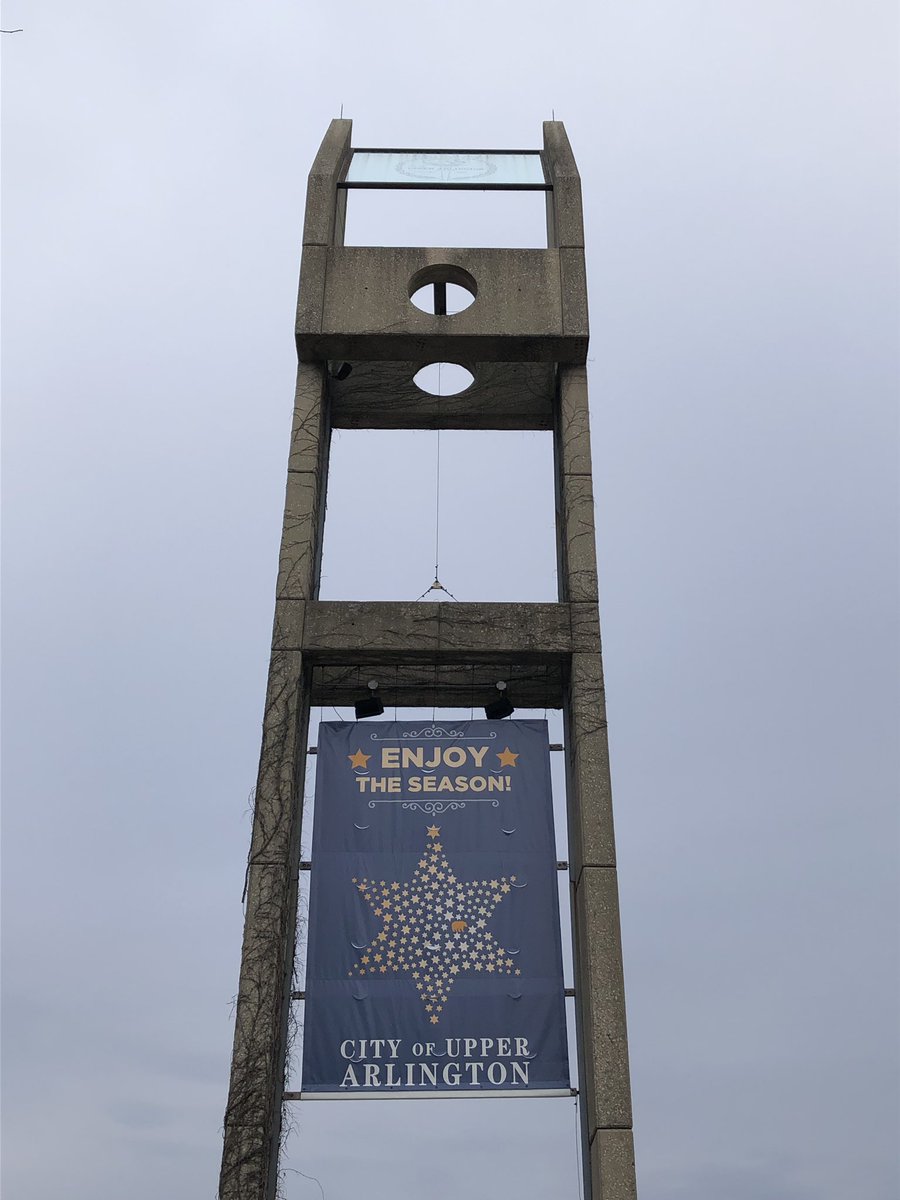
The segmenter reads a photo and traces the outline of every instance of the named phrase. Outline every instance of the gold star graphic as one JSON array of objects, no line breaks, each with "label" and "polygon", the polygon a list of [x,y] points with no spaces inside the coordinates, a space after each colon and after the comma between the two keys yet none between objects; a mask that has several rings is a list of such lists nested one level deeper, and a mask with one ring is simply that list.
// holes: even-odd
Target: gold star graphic
[{"label": "gold star graphic", "polygon": [[364,754],[360,748],[353,754],[347,756],[353,769],[357,769],[366,768],[371,755]]},{"label": "gold star graphic", "polygon": [[[400,897],[396,896],[397,883],[364,879],[355,886],[384,926],[364,950],[353,972],[365,976],[370,956],[386,939],[393,918],[385,909],[393,899],[394,920],[410,931],[410,946],[391,944],[395,948],[390,956],[392,968],[418,981],[415,986],[432,1024],[437,1024],[454,982],[462,973],[487,971],[488,975],[513,975],[512,959],[486,928],[487,919],[506,896],[495,889],[508,880],[461,882],[444,855],[440,842],[427,842],[411,880],[405,883]],[[480,930],[474,949],[466,938],[468,930],[477,926]],[[426,836],[432,840],[440,832],[434,825],[426,829]],[[373,961],[380,962],[383,955],[376,953]],[[465,952],[461,967],[460,950]],[[412,948],[421,943],[423,950]]]},{"label": "gold star graphic", "polygon": [[497,756],[500,762],[500,766],[515,767],[519,754],[513,752],[507,747],[501,752],[497,752]]}]

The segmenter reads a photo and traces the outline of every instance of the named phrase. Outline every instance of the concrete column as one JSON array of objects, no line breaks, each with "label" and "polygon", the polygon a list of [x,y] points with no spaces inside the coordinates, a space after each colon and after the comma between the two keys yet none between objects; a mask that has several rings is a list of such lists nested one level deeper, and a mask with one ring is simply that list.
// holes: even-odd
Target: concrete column
[{"label": "concrete column", "polygon": [[590,1200],[636,1200],[630,1089],[611,788],[599,622],[587,380],[585,367],[559,366],[555,448],[560,599],[568,601],[572,616],[573,646],[564,714],[567,757],[567,786],[581,1125],[585,1191]]},{"label": "concrete column", "polygon": [[300,840],[310,695],[303,654],[297,647],[302,645],[307,603],[315,596],[318,584],[328,439],[324,403],[325,369],[300,363],[292,432],[273,639],[245,894],[246,910],[229,1095],[225,1116],[223,1156],[219,1189],[220,1200],[273,1200],[276,1194],[282,1101],[287,1055],[297,913]]},{"label": "concrete column", "polygon": [[273,1200],[276,1193],[278,1159],[294,953],[305,752],[309,705],[304,694],[302,656],[294,651],[274,654],[270,668],[250,857],[246,880],[246,909],[229,1094],[225,1117],[223,1156],[219,1188],[220,1200]]}]

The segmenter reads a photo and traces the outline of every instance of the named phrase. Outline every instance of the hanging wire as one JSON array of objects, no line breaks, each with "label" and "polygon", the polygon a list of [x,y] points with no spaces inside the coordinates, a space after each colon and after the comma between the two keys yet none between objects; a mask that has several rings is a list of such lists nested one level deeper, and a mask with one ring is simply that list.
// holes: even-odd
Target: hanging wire
[{"label": "hanging wire", "polygon": [[439,581],[439,545],[440,523],[440,479],[441,455],[441,363],[437,363],[438,375],[437,415],[438,419],[436,447],[436,472],[435,495],[435,581]]},{"label": "hanging wire", "polygon": [[442,363],[437,364],[438,379],[437,384],[437,410],[435,492],[434,575],[434,580],[416,600],[421,602],[431,591],[442,592],[455,602],[459,602],[457,597],[446,588],[440,581],[439,575],[440,539],[440,502],[441,480],[441,406],[442,392],[441,371]]}]

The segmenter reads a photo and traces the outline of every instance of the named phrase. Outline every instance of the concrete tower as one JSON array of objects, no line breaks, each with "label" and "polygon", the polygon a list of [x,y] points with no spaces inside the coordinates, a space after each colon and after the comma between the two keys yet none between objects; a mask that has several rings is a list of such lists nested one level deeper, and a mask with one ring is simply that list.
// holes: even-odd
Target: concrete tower
[{"label": "concrete tower", "polygon": [[[309,175],[296,329],[299,362],[272,646],[247,882],[245,926],[220,1186],[220,1200],[273,1200],[276,1187],[296,928],[301,826],[309,712],[312,705],[351,705],[360,698],[360,680],[378,676],[385,705],[469,707],[473,694],[490,698],[503,678],[520,708],[562,708],[564,715],[569,854],[574,932],[576,1025],[586,1195],[594,1200],[632,1200],[636,1197],[615,855],[599,625],[586,361],[588,322],[580,178],[564,127],[560,122],[544,122],[542,151],[353,151],[350,120],[332,121]],[[552,429],[554,441],[559,594],[557,603],[333,602],[318,599],[330,432],[340,428]],[[546,249],[496,249],[344,247],[347,189],[357,186],[543,190],[546,194],[548,245]],[[467,364],[476,376],[473,385],[455,397],[429,397],[411,381],[421,365],[440,361]],[[449,317],[443,297],[450,282],[477,294],[477,303]],[[422,285],[434,285],[434,313],[420,311],[409,298]]]}]

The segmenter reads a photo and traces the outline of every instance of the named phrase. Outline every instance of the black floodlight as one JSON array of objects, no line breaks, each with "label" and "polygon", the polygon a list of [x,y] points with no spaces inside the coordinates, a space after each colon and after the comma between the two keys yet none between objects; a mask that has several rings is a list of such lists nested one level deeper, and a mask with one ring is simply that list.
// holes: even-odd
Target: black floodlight
[{"label": "black floodlight", "polygon": [[487,704],[484,709],[486,718],[492,720],[499,720],[509,716],[516,710],[506,693],[507,685],[505,681],[499,681],[496,685],[499,695],[497,699]]},{"label": "black floodlight", "polygon": [[367,685],[370,693],[355,704],[355,715],[357,720],[369,717],[379,716],[384,713],[384,705],[377,693],[378,685],[377,680],[370,680]]}]

